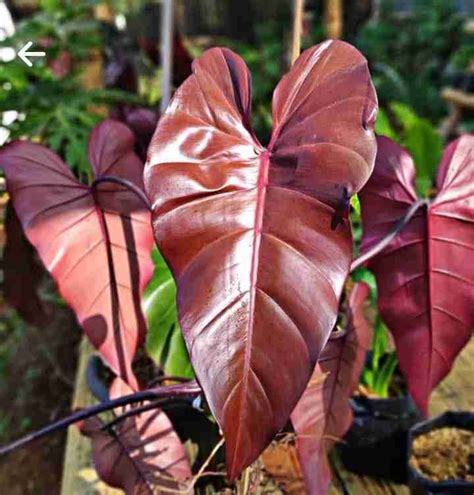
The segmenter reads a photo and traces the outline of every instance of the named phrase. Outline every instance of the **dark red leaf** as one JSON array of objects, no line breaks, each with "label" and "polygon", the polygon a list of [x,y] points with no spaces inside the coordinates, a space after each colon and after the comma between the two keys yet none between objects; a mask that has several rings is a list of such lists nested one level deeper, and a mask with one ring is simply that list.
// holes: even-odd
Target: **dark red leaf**
[{"label": "dark red leaf", "polygon": [[291,418],[297,437],[297,450],[309,495],[326,495],[331,479],[331,474],[327,458],[327,454],[336,440],[342,438],[352,423],[352,412],[348,400],[357,387],[367,351],[370,346],[372,330],[364,315],[364,303],[369,294],[369,287],[363,283],[357,283],[351,292],[348,309],[348,329],[339,338],[337,334],[329,340],[322,352],[312,377],[303,395],[292,413]]},{"label": "dark red leaf", "polygon": [[190,465],[183,446],[170,421],[164,412],[157,408],[125,419],[111,432],[102,430],[104,423],[97,417],[87,419],[81,426],[81,432],[92,439],[94,463],[99,477],[110,486],[123,489],[127,495],[150,495],[168,493],[170,489],[181,490],[186,487],[182,482],[192,477]]},{"label": "dark red leaf", "polygon": [[179,318],[193,365],[213,413],[225,435],[229,476],[234,479],[244,467],[253,462],[287,420],[309,380],[319,354],[335,324],[339,298],[349,267],[351,256],[351,235],[349,222],[342,217],[335,231],[330,227],[336,208],[344,194],[355,194],[371,174],[375,152],[375,142],[372,129],[377,104],[366,61],[356,49],[342,42],[328,42],[306,51],[276,88],[273,104],[275,128],[267,150],[256,139],[250,128],[250,77],[244,62],[229,49],[211,48],[193,66],[194,74],[181,86],[157,128],[149,150],[144,182],[153,206],[154,236],[177,281]]},{"label": "dark red leaf", "polygon": [[33,248],[26,238],[18,218],[11,204],[11,199],[7,206],[6,219],[5,223],[6,241],[3,258],[4,276],[4,296],[7,303],[14,308],[27,323],[41,327],[45,321],[46,314],[38,292],[40,283],[45,273],[45,269],[36,256]]},{"label": "dark red leaf", "polygon": [[[145,335],[145,325],[140,306],[140,295],[152,272],[153,267],[150,254],[153,242],[148,211],[141,201],[129,190],[118,184],[101,184],[95,189],[79,183],[70,170],[55,153],[40,145],[17,140],[0,150],[0,164],[5,171],[8,189],[27,237],[36,248],[43,262],[57,283],[61,295],[74,310],[88,337],[101,353],[111,368],[125,380],[132,380],[131,363],[137,347]],[[97,126],[90,137],[89,156],[96,179],[105,175],[124,178],[141,187],[143,164],[133,151],[134,141],[131,131],[125,125],[108,119]]]},{"label": "dark red leaf", "polygon": [[[378,287],[378,304],[381,315],[394,336],[401,369],[407,378],[409,389],[417,405],[426,414],[430,392],[449,371],[456,356],[470,338],[474,324],[474,237],[473,233],[474,213],[474,136],[467,134],[448,146],[438,171],[438,195],[427,208],[421,208],[388,247],[370,261],[369,266],[376,276]],[[362,248],[363,253],[388,234],[411,205],[417,200],[415,190],[415,170],[413,161],[406,151],[387,138],[380,137],[375,171],[360,195],[364,230]]]},{"label": "dark red leaf", "polygon": [[145,107],[131,107],[127,105],[118,105],[111,113],[112,116],[123,122],[133,131],[135,138],[135,148],[137,153],[143,161],[145,161],[148,148],[159,118],[159,112]]}]

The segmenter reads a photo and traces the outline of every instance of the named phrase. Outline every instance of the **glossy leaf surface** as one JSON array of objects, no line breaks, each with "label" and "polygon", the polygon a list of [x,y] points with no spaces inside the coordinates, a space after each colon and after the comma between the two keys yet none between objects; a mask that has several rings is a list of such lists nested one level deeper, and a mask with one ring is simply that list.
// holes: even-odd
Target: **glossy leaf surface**
[{"label": "glossy leaf surface", "polygon": [[[369,268],[376,274],[378,289],[378,306],[383,319],[394,336],[401,369],[407,378],[410,392],[420,409],[426,413],[430,392],[449,371],[456,356],[471,336],[474,325],[474,216],[474,136],[466,135],[449,145],[445,151],[437,175],[438,194],[428,207],[422,207],[388,247],[370,261]],[[364,230],[361,250],[366,251],[391,231],[398,221],[417,200],[415,192],[415,171],[412,159],[400,146],[386,138],[378,138],[379,150],[373,175],[360,195]]]},{"label": "glossy leaf surface", "polygon": [[341,439],[350,427],[352,420],[352,412],[348,399],[357,387],[367,351],[370,346],[372,331],[364,315],[364,304],[370,293],[369,287],[364,283],[356,283],[351,292],[347,313],[348,322],[346,332],[340,336],[336,333],[328,342],[322,352],[311,379],[303,395],[292,413],[291,418],[297,437],[296,446],[309,495],[326,495],[331,479],[331,474],[327,458],[327,454],[336,440]]},{"label": "glossy leaf surface", "polygon": [[268,149],[257,141],[250,127],[250,76],[243,61],[229,49],[210,49],[193,66],[193,74],[176,93],[165,115],[161,118],[151,144],[145,174],[145,187],[152,203],[155,238],[174,275],[178,290],[178,315],[195,372],[226,439],[228,473],[232,479],[253,462],[287,420],[307,384],[319,354],[335,324],[339,298],[351,259],[351,231],[345,215],[349,197],[360,189],[371,173],[375,152],[375,142],[372,130],[377,103],[365,60],[356,49],[342,42],[326,42],[303,53],[275,90],[273,102],[274,129]]},{"label": "glossy leaf surface", "polygon": [[[145,335],[145,325],[140,306],[140,295],[151,274],[152,266],[150,255],[153,242],[148,211],[139,198],[122,185],[103,183],[94,188],[81,184],[57,155],[41,145],[17,141],[4,147],[0,152],[0,165],[5,171],[8,189],[27,237],[36,248],[44,264],[57,283],[60,293],[75,312],[88,337],[114,371],[132,384],[131,363],[137,347]],[[89,158],[95,177],[114,176],[127,180],[143,188],[142,177],[143,164],[133,151],[134,141],[131,131],[122,124],[107,119],[92,131],[89,143]]]}]

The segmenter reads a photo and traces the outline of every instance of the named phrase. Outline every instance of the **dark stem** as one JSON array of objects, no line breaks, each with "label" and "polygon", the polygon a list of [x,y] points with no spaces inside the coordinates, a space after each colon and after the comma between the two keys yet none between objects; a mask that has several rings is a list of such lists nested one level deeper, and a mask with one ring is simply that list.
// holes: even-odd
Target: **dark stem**
[{"label": "dark stem", "polygon": [[404,217],[401,218],[394,229],[385,237],[363,254],[361,255],[352,262],[350,270],[351,272],[363,265],[372,258],[378,254],[387,247],[403,228],[408,224],[420,207],[429,205],[429,200],[425,199],[420,199],[413,204],[408,210]]},{"label": "dark stem", "polygon": [[165,381],[176,382],[181,383],[185,383],[191,381],[189,380],[191,379],[177,376],[172,376],[165,375],[161,376],[154,378],[149,385],[149,386],[153,386],[157,384],[162,383]]},{"label": "dark stem", "polygon": [[0,456],[8,453],[46,435],[66,428],[75,423],[109,410],[119,407],[139,402],[161,399],[165,399],[172,401],[180,398],[195,397],[201,393],[201,389],[197,382],[193,381],[187,383],[154,388],[147,390],[138,392],[83,409],[71,415],[34,432],[0,448]]},{"label": "dark stem", "polygon": [[141,199],[141,200],[149,211],[150,209],[150,204],[148,198],[143,190],[139,188],[136,184],[126,179],[118,177],[112,176],[101,176],[94,180],[92,184],[92,188],[96,188],[99,184],[104,183],[112,183],[121,185],[128,189]]},{"label": "dark stem", "polygon": [[112,428],[126,419],[154,409],[158,408],[169,401],[169,399],[161,399],[145,404],[141,406],[132,408],[126,411],[101,427],[102,430],[106,431]]}]

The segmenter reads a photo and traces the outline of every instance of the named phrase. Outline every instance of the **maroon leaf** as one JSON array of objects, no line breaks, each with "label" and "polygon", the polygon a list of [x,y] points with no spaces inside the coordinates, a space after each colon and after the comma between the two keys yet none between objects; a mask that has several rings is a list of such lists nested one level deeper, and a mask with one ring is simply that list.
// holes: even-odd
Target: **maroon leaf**
[{"label": "maroon leaf", "polygon": [[303,395],[292,413],[291,418],[297,437],[296,446],[308,491],[312,495],[326,495],[331,479],[331,474],[327,458],[327,454],[335,441],[346,433],[352,423],[352,412],[348,400],[357,387],[367,351],[370,345],[372,330],[363,313],[363,305],[369,294],[369,287],[363,283],[357,283],[351,292],[348,310],[348,326],[346,333],[336,334],[328,342],[322,352],[312,377]]},{"label": "maroon leaf", "polygon": [[[90,418],[81,425],[81,433],[92,438],[94,463],[101,479],[111,486],[123,489],[127,495],[138,495],[162,493],[161,487],[166,489],[183,490],[184,486],[181,482],[190,479],[192,475],[191,468],[184,448],[167,415],[161,409],[156,408],[127,418],[107,432],[101,428],[105,425],[97,418]],[[115,378],[110,388],[110,399],[116,399],[136,391],[119,378]],[[135,404],[116,411],[117,415],[141,406]]]},{"label": "maroon leaf", "polygon": [[[430,392],[449,371],[456,356],[469,339],[474,325],[474,265],[472,261],[474,254],[473,232],[474,212],[474,136],[467,134],[448,146],[438,171],[438,195],[427,207],[420,208],[408,224],[388,246],[370,261],[369,266],[376,276],[378,287],[378,304],[381,315],[394,336],[401,369],[407,378],[409,390],[420,409],[426,413]],[[397,222],[417,200],[414,186],[415,172],[413,161],[406,151],[387,138],[380,137],[375,171],[360,196],[364,231],[362,246],[363,252],[373,246],[393,229]]]},{"label": "maroon leaf", "polygon": [[190,466],[184,448],[169,419],[163,411],[155,409],[125,419],[111,432],[102,430],[104,423],[97,417],[87,419],[81,426],[81,432],[92,439],[94,464],[100,478],[110,486],[123,489],[127,495],[151,495],[163,493],[169,493],[169,489],[178,490],[183,490],[184,486],[182,482],[192,477]]},{"label": "maroon leaf", "polygon": [[135,149],[140,158],[145,161],[148,148],[159,118],[159,112],[145,107],[133,107],[126,105],[119,105],[112,110],[111,115],[124,123],[133,131],[135,138]]},{"label": "maroon leaf", "polygon": [[20,222],[11,204],[11,199],[7,205],[6,219],[5,223],[6,241],[3,258],[4,276],[4,296],[7,303],[16,310],[26,322],[33,325],[40,326],[44,324],[46,315],[43,305],[38,293],[40,283],[45,273],[44,268],[36,256],[33,248],[24,235]]},{"label": "maroon leaf", "polygon": [[[151,250],[153,241],[149,213],[144,205],[132,192],[118,184],[101,184],[94,188],[81,184],[57,155],[40,145],[27,142],[16,141],[4,147],[0,152],[0,164],[6,172],[8,190],[27,237],[36,248],[43,262],[57,283],[61,295],[74,310],[88,337],[101,353],[111,368],[124,379],[134,385],[131,364],[135,351],[145,335],[145,325],[140,306],[140,294],[152,273]],[[97,126],[92,133],[89,144],[89,156],[95,177],[112,176],[123,178],[141,187],[143,165],[133,151],[134,140],[131,131],[120,123],[108,119]]]},{"label": "maroon leaf", "polygon": [[356,49],[342,42],[327,42],[304,52],[276,89],[273,104],[275,127],[269,147],[265,149],[250,130],[250,77],[243,61],[229,49],[210,49],[193,66],[194,74],[181,86],[157,128],[149,150],[144,182],[153,206],[154,235],[177,280],[179,317],[193,365],[213,413],[226,437],[228,475],[234,479],[244,467],[252,463],[286,421],[309,380],[319,354],[335,324],[339,298],[351,259],[351,235],[349,222],[342,217],[334,230],[330,225],[342,197],[356,193],[371,173],[376,148],[372,128],[376,110],[376,99],[365,60]]}]

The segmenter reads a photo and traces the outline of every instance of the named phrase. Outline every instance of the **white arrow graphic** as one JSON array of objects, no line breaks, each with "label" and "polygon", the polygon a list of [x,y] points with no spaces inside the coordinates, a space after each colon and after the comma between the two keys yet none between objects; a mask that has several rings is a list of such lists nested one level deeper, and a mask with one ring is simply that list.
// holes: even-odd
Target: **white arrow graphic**
[{"label": "white arrow graphic", "polygon": [[27,58],[30,57],[43,57],[47,54],[44,52],[28,52],[28,49],[34,44],[30,41],[25,44],[25,46],[18,52],[18,56],[28,67],[32,67],[32,62]]}]

